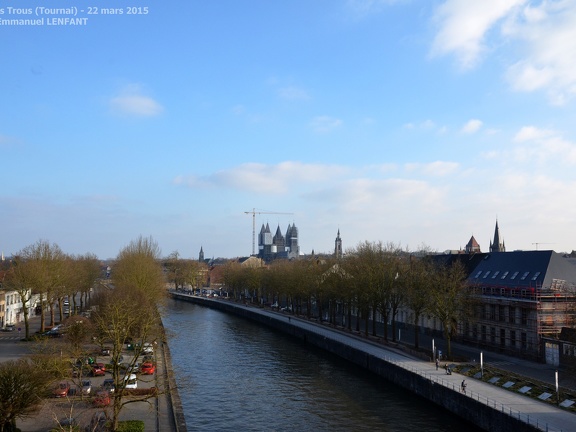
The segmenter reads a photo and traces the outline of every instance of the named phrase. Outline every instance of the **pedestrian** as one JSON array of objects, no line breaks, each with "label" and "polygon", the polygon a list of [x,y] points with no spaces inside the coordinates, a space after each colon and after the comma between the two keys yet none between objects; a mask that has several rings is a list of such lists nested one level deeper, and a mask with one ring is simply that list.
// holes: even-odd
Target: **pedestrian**
[{"label": "pedestrian", "polygon": [[466,385],[465,380],[463,380],[461,384],[461,390],[465,395],[466,393],[466,389],[467,383]]},{"label": "pedestrian", "polygon": [[439,364],[439,360],[440,359],[436,358],[436,369],[438,372]]}]

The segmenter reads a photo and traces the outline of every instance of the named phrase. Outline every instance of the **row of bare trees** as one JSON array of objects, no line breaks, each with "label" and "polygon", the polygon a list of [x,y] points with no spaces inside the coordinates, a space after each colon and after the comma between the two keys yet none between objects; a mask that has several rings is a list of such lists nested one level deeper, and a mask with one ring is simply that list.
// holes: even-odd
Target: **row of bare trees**
[{"label": "row of bare trees", "polygon": [[99,262],[95,255],[89,254],[75,256],[66,254],[56,245],[44,240],[39,241],[24,248],[13,257],[4,280],[4,289],[15,291],[21,297],[26,339],[30,337],[29,319],[31,315],[32,299],[39,295],[39,304],[41,311],[41,332],[45,331],[46,312],[50,313],[50,326],[54,325],[56,321],[56,312],[59,312],[59,321],[63,321],[64,315],[63,301],[67,296],[70,300],[70,314],[81,308],[87,301],[94,283],[101,273]]},{"label": "row of bare trees", "polygon": [[377,323],[382,321],[384,328],[382,336],[388,341],[388,322],[392,325],[392,338],[396,340],[396,326],[399,310],[409,311],[409,320],[414,327],[415,347],[419,347],[419,327],[422,317],[434,317],[441,323],[447,344],[447,355],[451,355],[450,340],[456,333],[459,324],[471,318],[474,310],[474,300],[465,284],[466,272],[458,262],[449,266],[439,264],[424,251],[417,253],[409,253],[396,245],[379,242],[364,242],[349,250],[343,258],[304,259],[291,261],[279,260],[266,267],[244,267],[236,262],[228,263],[224,271],[224,282],[234,298],[239,299],[245,296],[267,303],[279,302],[295,313],[345,326],[350,329],[355,321],[356,331],[360,331],[363,321],[365,334],[377,335]]}]

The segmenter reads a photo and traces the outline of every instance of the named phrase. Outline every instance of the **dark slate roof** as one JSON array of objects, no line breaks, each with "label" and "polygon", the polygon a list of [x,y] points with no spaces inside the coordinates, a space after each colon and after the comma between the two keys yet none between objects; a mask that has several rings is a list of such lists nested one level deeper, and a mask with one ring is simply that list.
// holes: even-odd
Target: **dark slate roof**
[{"label": "dark slate roof", "polygon": [[563,256],[553,251],[514,251],[512,252],[495,252],[486,254],[476,267],[469,275],[468,282],[472,284],[496,287],[515,288],[554,288],[556,280],[566,281],[567,286],[574,286],[576,282],[576,264],[574,260]]},{"label": "dark slate roof", "polygon": [[488,253],[476,253],[474,254],[449,254],[435,255],[429,256],[435,264],[440,266],[449,267],[455,262],[460,262],[463,266],[467,275],[471,275],[478,265],[484,258]]}]

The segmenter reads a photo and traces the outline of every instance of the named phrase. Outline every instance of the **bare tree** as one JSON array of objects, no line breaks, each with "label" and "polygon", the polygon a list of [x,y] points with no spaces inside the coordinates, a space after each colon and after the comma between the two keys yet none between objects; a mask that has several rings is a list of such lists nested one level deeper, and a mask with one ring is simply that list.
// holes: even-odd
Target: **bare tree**
[{"label": "bare tree", "polygon": [[53,377],[26,359],[21,359],[17,360],[0,363],[0,432],[11,431],[17,430],[15,424],[17,419],[33,415],[39,406]]},{"label": "bare tree", "polygon": [[430,296],[430,288],[432,281],[432,270],[429,264],[426,260],[411,255],[409,258],[408,281],[406,283],[406,304],[411,311],[411,317],[414,328],[414,333],[415,349],[419,348],[420,318],[429,310],[431,305]]},{"label": "bare tree", "polygon": [[54,324],[53,303],[55,296],[62,284],[64,277],[64,255],[58,245],[52,244],[45,240],[39,240],[39,241],[22,249],[16,256],[18,257],[12,269],[9,283],[21,294],[24,306],[23,309],[25,321],[26,333],[26,337],[29,337],[28,317],[30,296],[37,293],[40,295],[40,302],[42,307],[41,318],[41,333],[45,330],[44,325],[45,323],[44,306],[45,301],[51,306],[51,323]]},{"label": "bare tree", "polygon": [[443,329],[443,333],[447,343],[447,353],[448,357],[452,357],[451,346],[451,339],[456,334],[458,324],[461,320],[465,320],[472,314],[474,302],[470,291],[465,284],[466,273],[464,267],[458,260],[450,265],[437,267],[431,279],[430,293],[430,313],[442,323]]},{"label": "bare tree", "polygon": [[[148,400],[158,394],[153,392],[129,398],[125,397],[128,393],[126,387],[128,379],[143,349],[144,343],[156,343],[161,337],[158,309],[166,294],[165,280],[160,259],[160,251],[156,242],[150,238],[141,237],[121,250],[112,271],[113,287],[109,290],[103,291],[93,299],[97,310],[91,315],[97,332],[112,345],[111,359],[112,373],[115,383],[115,395],[113,402],[111,423],[113,431],[118,428],[118,421],[122,408],[130,403]],[[134,356],[125,369],[120,367],[122,349],[127,342],[133,344]]]}]

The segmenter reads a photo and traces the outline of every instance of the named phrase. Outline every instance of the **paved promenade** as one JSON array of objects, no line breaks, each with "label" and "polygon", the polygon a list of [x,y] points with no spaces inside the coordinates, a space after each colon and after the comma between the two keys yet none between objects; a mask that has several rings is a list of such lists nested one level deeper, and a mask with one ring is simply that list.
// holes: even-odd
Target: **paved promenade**
[{"label": "paved promenade", "polygon": [[[567,432],[576,430],[576,414],[554,406],[482,381],[462,376],[456,373],[448,376],[442,367],[437,370],[435,364],[411,357],[403,352],[392,348],[385,347],[380,344],[302,319],[291,317],[290,321],[292,325],[297,326],[349,345],[357,349],[386,360],[431,380],[443,386],[459,391],[462,380],[466,378],[467,386],[466,393],[469,397],[514,416],[531,425],[537,425],[542,431],[557,432],[562,431]],[[259,313],[269,314],[277,317],[280,313],[258,309]],[[283,313],[283,318],[288,319]],[[525,370],[528,365],[524,365]]]},{"label": "paved promenade", "polygon": [[[253,312],[275,319],[286,320],[292,325],[317,334],[328,339],[334,340],[392,363],[441,385],[460,392],[460,383],[465,378],[467,383],[466,396],[514,417],[543,431],[556,432],[576,431],[576,414],[548,403],[542,402],[516,392],[507,390],[501,387],[455,373],[448,376],[442,367],[437,370],[434,363],[415,358],[401,351],[366,339],[366,338],[283,313],[251,306]],[[527,373],[532,377],[541,381],[549,381],[550,369],[544,365],[504,356],[498,356],[498,367],[508,367],[517,374]],[[218,302],[226,300],[218,300],[202,298],[204,300]],[[244,308],[248,306],[238,304],[238,308]]]}]

